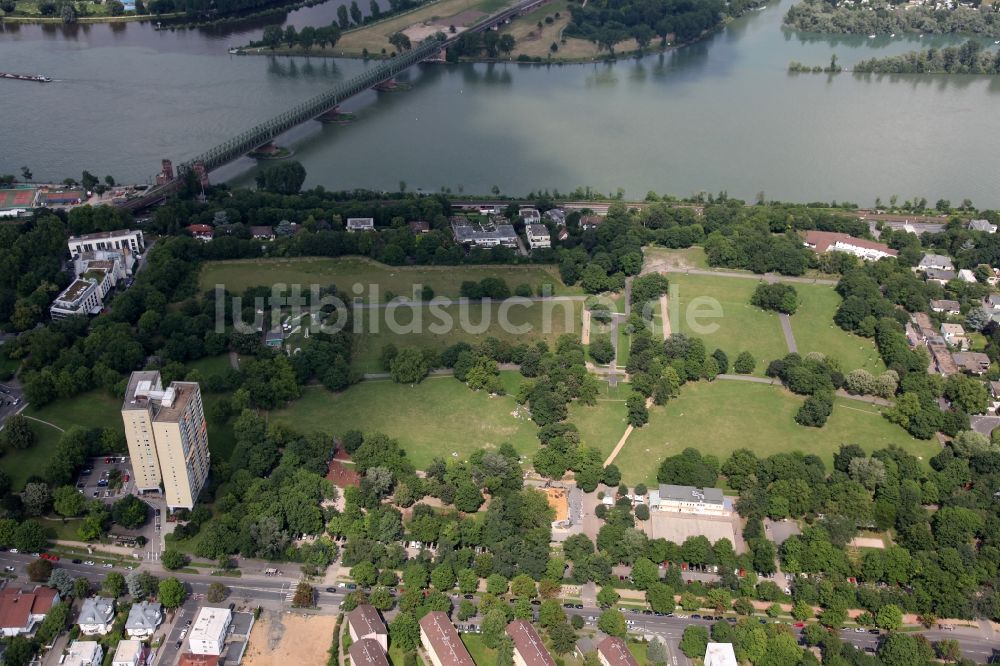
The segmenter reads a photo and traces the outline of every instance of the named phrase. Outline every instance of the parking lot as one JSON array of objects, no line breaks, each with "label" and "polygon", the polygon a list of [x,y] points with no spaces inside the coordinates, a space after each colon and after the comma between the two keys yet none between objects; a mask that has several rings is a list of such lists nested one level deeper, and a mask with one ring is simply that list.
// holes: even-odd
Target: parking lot
[{"label": "parking lot", "polygon": [[[113,457],[104,457],[91,459],[76,480],[76,487],[84,494],[87,499],[99,499],[107,503],[113,503],[129,492],[132,486],[131,471],[127,456],[117,456]],[[113,488],[112,480],[116,475],[122,480],[119,488]]]}]

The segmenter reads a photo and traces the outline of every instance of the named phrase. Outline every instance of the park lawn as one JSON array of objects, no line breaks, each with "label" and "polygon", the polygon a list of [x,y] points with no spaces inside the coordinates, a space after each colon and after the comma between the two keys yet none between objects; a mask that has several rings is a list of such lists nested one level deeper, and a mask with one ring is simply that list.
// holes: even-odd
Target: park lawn
[{"label": "park lawn", "polygon": [[221,422],[213,417],[214,412],[213,407],[218,401],[230,398],[231,394],[226,393],[212,394],[203,392],[202,396],[207,425],[208,440],[210,453],[216,460],[229,461],[235,446],[235,437],[233,429],[233,423],[234,417],[225,422]]},{"label": "park lawn", "polygon": [[[771,360],[784,357],[788,352],[776,313],[764,311],[750,304],[750,299],[757,285],[753,280],[716,276],[669,274],[671,299],[669,306],[672,333],[681,333],[703,339],[708,355],[720,347],[733,361],[741,351],[749,351],[757,362],[756,374],[762,374]],[[716,304],[721,307],[722,317],[705,317],[698,313],[712,312]],[[709,332],[696,332],[692,330],[692,323],[701,329]]]},{"label": "park lawn", "polygon": [[[330,258],[297,257],[292,258],[241,260],[206,262],[201,271],[200,284],[202,289],[212,289],[221,284],[233,294],[241,294],[249,287],[277,284],[300,285],[306,294],[311,284],[326,287],[333,284],[348,298],[353,298],[352,286],[361,284],[365,288],[360,297],[366,302],[387,302],[389,292],[397,296],[413,297],[413,285],[431,286],[436,296],[456,298],[460,296],[460,286],[463,281],[479,281],[487,277],[503,278],[512,290],[522,284],[529,284],[535,292],[542,283],[551,283],[554,295],[577,295],[582,293],[579,287],[568,287],[563,284],[555,267],[534,265],[513,266],[505,265],[393,267],[360,257]],[[376,285],[379,293],[372,293]]]},{"label": "park lawn", "polygon": [[[399,348],[414,347],[442,352],[448,347],[462,341],[475,345],[490,336],[515,344],[546,340],[553,349],[558,337],[566,332],[580,336],[583,301],[560,301],[529,302],[530,304],[509,306],[497,303],[487,306],[478,302],[440,307],[441,316],[433,314],[431,308],[402,306],[389,311],[384,308],[362,309],[365,334],[354,336],[353,366],[364,372],[383,372],[380,360],[383,348],[390,343]],[[412,328],[418,331],[413,333],[393,332],[387,324],[393,324],[397,331]],[[449,316],[453,322],[446,326],[442,325],[443,314]],[[484,332],[479,332],[484,322],[489,323]],[[447,332],[436,332],[438,327]]]},{"label": "park lawn", "polygon": [[[388,659],[392,666],[404,666],[404,659],[405,657],[404,652],[396,645],[394,644],[389,646]],[[424,662],[418,653],[417,658],[417,666],[424,666]]]},{"label": "park lawn", "polygon": [[337,435],[353,428],[367,433],[381,432],[398,440],[417,469],[425,469],[435,457],[463,460],[480,448],[495,448],[507,441],[523,456],[529,459],[539,447],[535,424],[525,416],[513,417],[517,405],[510,395],[492,398],[483,392],[474,392],[450,376],[428,377],[416,386],[397,384],[388,380],[366,381],[337,394],[320,387],[308,387],[303,392],[303,396],[288,407],[269,413],[273,422],[282,423],[301,432],[321,431]]},{"label": "park lawn", "polygon": [[8,353],[10,347],[5,344],[0,344],[0,379],[8,376],[13,377],[18,368],[20,361],[9,358]]},{"label": "park lawn", "polygon": [[882,372],[885,368],[872,340],[845,331],[834,323],[833,317],[842,299],[832,286],[795,284],[794,288],[798,291],[800,304],[795,314],[790,319],[799,352],[804,355],[809,352],[817,351],[839,360],[845,374],[855,369],[864,368],[876,373]]},{"label": "park lawn", "polygon": [[205,357],[200,359],[187,363],[187,371],[197,370],[203,377],[222,375],[229,371],[232,367],[228,353]]},{"label": "park lawn", "polygon": [[31,475],[42,475],[46,462],[54,454],[62,431],[78,425],[88,429],[109,427],[119,430],[123,430],[120,414],[120,400],[102,390],[94,390],[68,399],[58,400],[39,409],[30,406],[22,413],[27,417],[36,436],[36,442],[30,449],[7,452],[0,460],[0,468],[9,474],[14,488],[20,490]]},{"label": "park lawn", "polygon": [[700,246],[694,246],[682,249],[674,249],[656,246],[645,246],[643,250],[644,258],[644,270],[688,269],[692,268],[699,269],[710,269],[704,248]]},{"label": "park lawn", "polygon": [[78,533],[78,529],[83,523],[83,518],[75,518],[71,519],[62,519],[52,520],[46,519],[39,521],[45,531],[47,538],[51,540],[76,541],[81,541]]},{"label": "park lawn", "polygon": [[492,666],[497,663],[496,650],[488,648],[484,643],[481,635],[464,633],[460,635],[462,640],[468,650],[470,655],[477,666]]},{"label": "park lawn", "polygon": [[628,426],[624,399],[609,398],[602,395],[596,405],[588,406],[575,402],[570,404],[567,421],[577,426],[580,432],[582,444],[597,448],[605,458],[609,455]]},{"label": "park lawn", "polygon": [[76,425],[86,428],[104,428],[109,427],[123,431],[123,426],[120,414],[122,400],[101,389],[96,389],[68,399],[57,400],[39,409],[30,406],[25,410],[24,415],[51,423],[65,430]]},{"label": "park lawn", "polygon": [[0,457],[0,469],[7,473],[11,479],[13,491],[21,491],[30,476],[34,475],[41,475],[47,462],[55,453],[61,434],[56,428],[34,421],[29,421],[32,430],[36,436],[35,444],[30,448],[22,450],[9,450]]},{"label": "park lawn", "polygon": [[833,413],[824,428],[808,428],[794,423],[794,416],[804,399],[777,386],[739,381],[717,380],[713,382],[689,383],[682,387],[680,396],[663,406],[650,409],[650,422],[642,428],[636,429],[615,461],[627,483],[655,483],[659,462],[665,457],[679,453],[685,448],[694,447],[704,454],[713,454],[723,463],[736,448],[749,448],[762,458],[776,453],[797,451],[819,455],[831,470],[833,455],[842,444],[855,443],[870,451],[896,444],[927,463],[941,448],[932,441],[917,440],[881,416],[879,408],[857,400],[836,397]]}]

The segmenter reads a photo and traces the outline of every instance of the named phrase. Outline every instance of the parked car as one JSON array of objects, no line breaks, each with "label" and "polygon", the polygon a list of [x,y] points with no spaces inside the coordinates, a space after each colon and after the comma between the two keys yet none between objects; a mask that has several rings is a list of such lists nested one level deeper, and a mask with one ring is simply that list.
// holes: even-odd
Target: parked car
[{"label": "parked car", "polygon": [[82,563],[88,566],[93,566],[96,564],[92,561],[88,560],[89,561],[85,561]]},{"label": "parked car", "polygon": [[81,564],[82,562],[82,560],[75,558],[70,561],[74,564]]}]

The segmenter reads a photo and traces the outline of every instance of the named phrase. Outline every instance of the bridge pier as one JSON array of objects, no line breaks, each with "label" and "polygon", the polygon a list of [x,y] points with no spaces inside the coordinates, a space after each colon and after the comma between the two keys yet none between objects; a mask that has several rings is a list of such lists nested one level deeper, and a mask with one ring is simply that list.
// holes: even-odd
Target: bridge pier
[{"label": "bridge pier", "polygon": [[268,141],[267,143],[263,144],[247,154],[250,157],[257,160],[273,160],[286,158],[292,155],[292,151],[284,147],[279,146],[272,141]]},{"label": "bridge pier", "polygon": [[392,91],[397,89],[397,84],[394,77],[393,77],[386,80],[375,85],[373,89],[380,92],[388,91]]},{"label": "bridge pier", "polygon": [[329,123],[340,124],[345,124],[351,122],[356,119],[355,114],[347,112],[342,112],[339,110],[339,106],[336,106],[316,117],[316,120],[325,124]]}]

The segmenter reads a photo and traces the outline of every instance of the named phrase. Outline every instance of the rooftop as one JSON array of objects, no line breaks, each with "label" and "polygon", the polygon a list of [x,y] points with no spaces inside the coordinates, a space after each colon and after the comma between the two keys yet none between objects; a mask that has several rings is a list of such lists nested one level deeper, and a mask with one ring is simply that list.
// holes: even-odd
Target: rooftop
[{"label": "rooftop", "polygon": [[942,266],[949,269],[953,267],[953,264],[950,258],[946,256],[932,253],[926,253],[922,258],[919,265],[922,267],[925,266]]},{"label": "rooftop", "polygon": [[627,644],[621,638],[613,636],[607,636],[598,644],[597,649],[600,654],[604,657],[609,666],[638,666],[638,662],[628,649]]},{"label": "rooftop", "polygon": [[667,500],[676,501],[684,501],[688,502],[697,501],[708,504],[724,504],[724,496],[722,490],[715,488],[708,488],[700,489],[689,486],[682,486],[667,484],[661,484],[659,487],[659,497],[661,501]]},{"label": "rooftop", "polygon": [[55,300],[59,301],[74,302],[84,296],[88,290],[92,288],[94,284],[90,279],[77,279],[66,288]]},{"label": "rooftop", "polygon": [[122,410],[147,409],[149,404],[148,391],[153,390],[162,390],[159,371],[133,371],[130,376],[123,402]]},{"label": "rooftop", "polygon": [[48,612],[54,603],[57,592],[51,588],[38,586],[34,590],[25,591],[17,587],[7,587],[0,594],[0,628],[7,629],[26,628],[31,615],[42,615]]},{"label": "rooftop", "polygon": [[738,666],[738,662],[736,659],[732,643],[708,643],[704,660],[706,666]]},{"label": "rooftop", "polygon": [[231,618],[231,612],[226,608],[202,607],[191,629],[189,637],[189,641],[207,641],[212,642],[217,641],[222,637]]},{"label": "rooftop", "polygon": [[132,605],[125,626],[128,631],[142,630],[146,629],[151,630],[156,628],[162,619],[162,607],[160,603],[145,601]]},{"label": "rooftop", "polygon": [[377,610],[371,604],[363,604],[358,606],[347,615],[347,619],[356,634],[360,636],[366,636],[372,634],[387,635],[387,630],[384,623]]},{"label": "rooftop", "polygon": [[555,662],[544,646],[542,640],[529,622],[522,619],[517,619],[508,624],[506,631],[514,643],[514,648],[523,661],[524,666],[555,666]]},{"label": "rooftop", "polygon": [[196,382],[184,382],[174,381],[170,385],[165,393],[168,394],[173,390],[173,398],[168,404],[166,394],[154,419],[161,422],[176,422],[186,409],[188,403],[191,399],[199,390],[199,384]]},{"label": "rooftop", "polygon": [[352,666],[389,666],[389,662],[380,644],[374,639],[366,638],[353,643],[348,650]]},{"label": "rooftop", "polygon": [[845,233],[811,230],[804,233],[804,241],[818,253],[826,253],[830,247],[839,243],[856,247],[882,252],[892,256],[898,256],[898,251],[891,249],[888,245],[874,241],[858,238]]},{"label": "rooftop", "polygon": [[446,614],[440,611],[432,611],[423,617],[419,623],[422,631],[439,659],[450,666],[476,666],[454,627]]},{"label": "rooftop", "polygon": [[96,240],[117,238],[129,235],[135,233],[134,230],[126,229],[107,232],[100,232],[88,234],[84,234],[79,236],[70,236],[69,241],[73,241]]},{"label": "rooftop", "polygon": [[102,597],[97,596],[88,598],[84,600],[78,617],[77,624],[104,624],[110,622],[114,616],[114,611],[115,599]]},{"label": "rooftop", "polygon": [[533,236],[549,236],[548,228],[544,225],[535,223],[526,225],[526,229],[527,233]]},{"label": "rooftop", "polygon": [[142,654],[144,647],[142,641],[138,640],[121,640],[114,654],[113,661],[117,661],[134,662],[139,655]]},{"label": "rooftop", "polygon": [[68,650],[65,660],[61,663],[65,666],[77,666],[81,664],[96,665],[99,661],[99,656],[102,652],[102,648],[97,641],[82,641],[76,640],[71,643]]}]

